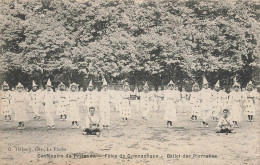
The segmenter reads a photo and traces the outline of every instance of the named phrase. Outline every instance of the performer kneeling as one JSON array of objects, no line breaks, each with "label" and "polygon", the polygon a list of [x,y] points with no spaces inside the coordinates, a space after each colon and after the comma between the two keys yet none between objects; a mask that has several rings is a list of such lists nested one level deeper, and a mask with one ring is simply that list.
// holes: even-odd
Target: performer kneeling
[{"label": "performer kneeling", "polygon": [[83,135],[95,135],[99,136],[101,132],[100,128],[99,127],[100,123],[100,119],[95,113],[95,109],[94,107],[90,107],[89,110],[90,114],[86,116],[86,128],[83,129]]},{"label": "performer kneeling", "polygon": [[223,112],[223,114],[224,112],[223,117],[221,117],[218,123],[218,126],[215,128],[217,129],[216,133],[224,133],[228,134],[229,133],[235,133],[235,131],[233,131],[233,123],[231,117],[229,115],[229,111],[228,109],[224,109]]}]

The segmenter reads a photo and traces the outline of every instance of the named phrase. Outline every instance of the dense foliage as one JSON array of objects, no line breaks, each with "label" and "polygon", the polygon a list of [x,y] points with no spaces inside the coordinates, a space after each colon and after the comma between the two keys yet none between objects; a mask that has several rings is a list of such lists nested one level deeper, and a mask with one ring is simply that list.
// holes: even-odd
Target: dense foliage
[{"label": "dense foliage", "polygon": [[103,0],[73,1],[47,0],[26,1],[22,0],[2,0],[1,4],[0,45],[1,49],[0,70],[2,79],[14,85],[19,81],[30,85],[32,78],[38,83],[45,83],[49,76],[56,83],[62,81],[69,84],[72,80],[84,86],[91,78],[98,82],[104,77],[111,83],[126,79],[132,84],[147,81],[154,85],[167,84],[171,78],[179,85],[184,84],[191,84],[195,81],[201,83],[204,74],[212,86],[219,78],[221,85],[231,84],[234,77],[244,86],[248,81],[259,82],[260,25],[259,21],[260,15],[260,3],[256,1],[189,1],[173,1],[169,0],[159,1],[153,1],[111,0],[107,1]]}]

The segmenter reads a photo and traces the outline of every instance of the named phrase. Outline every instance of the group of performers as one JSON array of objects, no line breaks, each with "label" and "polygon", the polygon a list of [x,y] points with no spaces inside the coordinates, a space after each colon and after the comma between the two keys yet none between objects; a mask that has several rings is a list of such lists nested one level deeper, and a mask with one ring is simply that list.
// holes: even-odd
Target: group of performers
[{"label": "group of performers", "polygon": [[[240,85],[235,81],[231,92],[227,93],[220,88],[219,81],[216,83],[213,90],[209,88],[207,80],[203,77],[203,87],[200,91],[199,85],[195,83],[192,88],[192,92],[178,91],[173,81],[169,82],[166,90],[162,90],[162,87],[158,87],[158,91],[150,90],[147,82],[143,87],[143,92],[136,90],[132,92],[127,82],[123,85],[123,90],[108,90],[108,84],[104,78],[103,83],[102,90],[99,92],[94,89],[92,81],[89,83],[87,91],[80,90],[78,84],[72,83],[66,91],[66,85],[61,82],[58,87],[55,93],[49,78],[44,91],[38,89],[37,85],[33,80],[31,92],[25,92],[24,86],[19,82],[15,91],[9,91],[9,86],[5,81],[2,86],[1,97],[1,111],[4,121],[14,121],[18,122],[18,129],[25,129],[25,122],[29,120],[27,114],[27,110],[32,110],[34,115],[34,120],[41,120],[41,116],[44,111],[48,129],[55,129],[55,125],[54,114],[58,115],[60,120],[65,120],[71,122],[71,128],[79,128],[81,119],[80,111],[87,112],[85,119],[86,125],[83,130],[83,134],[99,134],[102,129],[110,129],[110,115],[112,108],[118,111],[124,125],[126,125],[131,115],[133,105],[142,112],[141,120],[145,123],[149,118],[150,111],[164,111],[164,119],[166,122],[166,127],[172,127],[174,122],[178,121],[177,110],[181,107],[183,111],[189,109],[191,113],[190,120],[195,121],[202,117],[202,126],[209,127],[209,120],[218,121],[217,132],[230,133],[235,128],[239,127],[238,122],[242,121],[242,115],[246,113],[248,121],[252,122],[256,109],[256,101],[259,97],[251,81],[247,84],[245,92],[240,90]],[[130,100],[134,94],[136,100]]]}]

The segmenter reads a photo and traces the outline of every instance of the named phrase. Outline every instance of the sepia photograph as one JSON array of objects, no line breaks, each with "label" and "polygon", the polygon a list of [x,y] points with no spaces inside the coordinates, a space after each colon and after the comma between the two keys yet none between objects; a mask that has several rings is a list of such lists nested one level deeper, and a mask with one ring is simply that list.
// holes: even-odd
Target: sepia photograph
[{"label": "sepia photograph", "polygon": [[0,134],[0,165],[162,165],[260,165],[260,0],[81,0],[0,0]]}]

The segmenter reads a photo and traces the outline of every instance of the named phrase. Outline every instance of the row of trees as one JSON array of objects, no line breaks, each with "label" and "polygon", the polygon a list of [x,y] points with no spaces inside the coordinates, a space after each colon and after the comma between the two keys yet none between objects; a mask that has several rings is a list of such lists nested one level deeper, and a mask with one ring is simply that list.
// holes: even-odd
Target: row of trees
[{"label": "row of trees", "polygon": [[105,77],[108,82],[117,82],[126,78],[131,84],[148,81],[155,86],[168,83],[172,79],[179,85],[184,84],[191,84],[196,81],[200,83],[204,74],[212,86],[219,78],[222,85],[233,84],[233,78],[236,77],[243,87],[251,79],[254,83],[260,81],[259,76],[259,39],[260,23],[259,2],[255,1],[196,1],[192,0],[182,1],[162,0],[158,1],[152,0],[142,2],[130,0],[90,0],[86,1],[64,0],[40,0],[32,1],[16,0],[12,1],[2,0],[0,8],[2,13],[0,28],[1,35],[0,42],[1,55],[0,60],[0,70],[2,79],[14,85],[19,81],[30,83],[33,78],[38,83],[46,82],[49,76],[56,83],[62,81],[68,84],[73,80],[83,86],[91,79],[98,82]]}]

